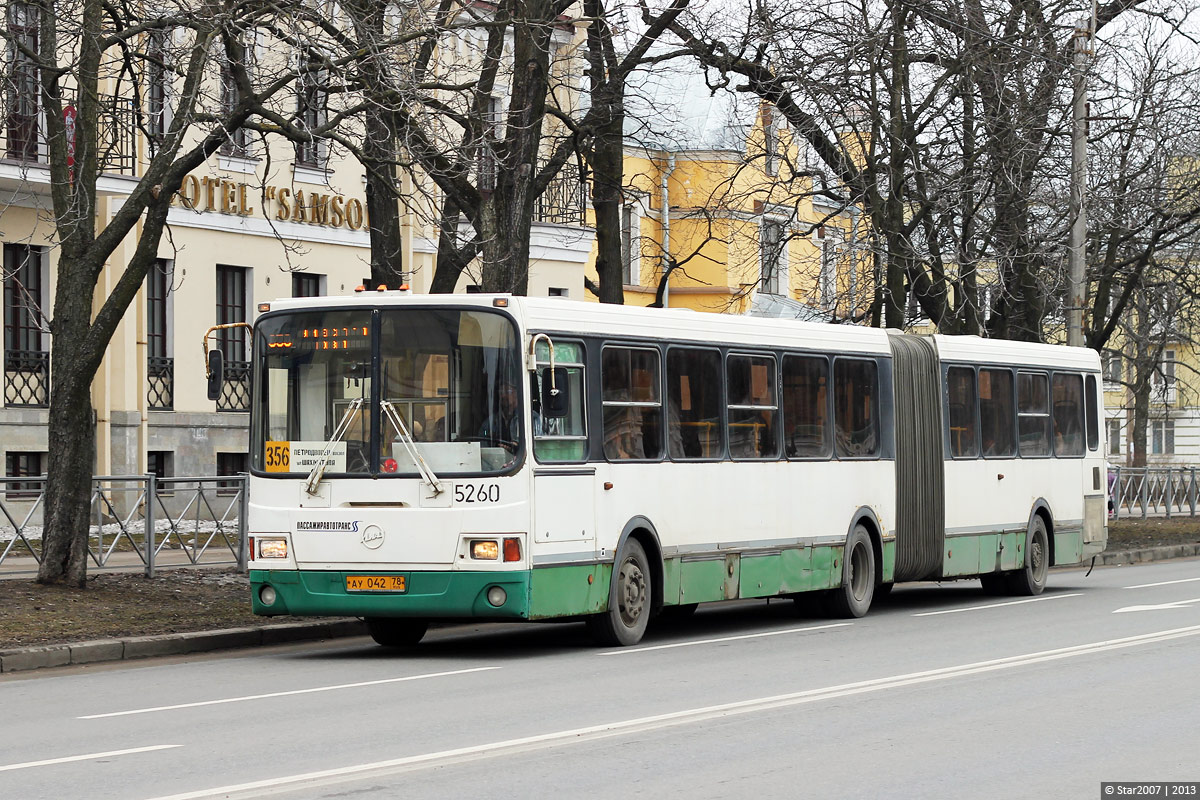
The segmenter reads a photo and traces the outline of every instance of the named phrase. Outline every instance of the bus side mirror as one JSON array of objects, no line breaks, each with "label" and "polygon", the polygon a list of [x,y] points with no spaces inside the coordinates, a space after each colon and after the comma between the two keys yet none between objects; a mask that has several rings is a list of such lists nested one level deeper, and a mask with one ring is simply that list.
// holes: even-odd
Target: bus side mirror
[{"label": "bus side mirror", "polygon": [[553,368],[547,367],[542,370],[541,393],[541,416],[545,419],[567,417],[570,402],[568,386],[568,372],[566,368],[560,367]]},{"label": "bus side mirror", "polygon": [[211,350],[208,354],[208,378],[207,395],[209,400],[215,401],[220,398],[223,386],[223,353],[219,350]]}]

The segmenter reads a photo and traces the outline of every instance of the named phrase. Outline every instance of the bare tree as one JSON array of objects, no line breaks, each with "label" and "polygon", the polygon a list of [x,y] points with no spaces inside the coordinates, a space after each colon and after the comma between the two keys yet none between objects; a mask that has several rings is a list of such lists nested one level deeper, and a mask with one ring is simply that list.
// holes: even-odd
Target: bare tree
[{"label": "bare tree", "polygon": [[[95,448],[90,386],[112,336],[157,255],[171,201],[186,175],[227,143],[250,117],[252,107],[287,90],[297,78],[291,62],[250,70],[251,54],[288,39],[309,14],[300,5],[287,16],[282,5],[208,3],[176,5],[158,4],[153,14],[138,6],[105,4],[97,0],[62,2],[41,0],[15,4],[37,36],[16,36],[11,27],[4,33],[16,69],[28,77],[44,122],[53,220],[53,246],[58,249],[57,283],[50,329],[52,335],[48,473],[55,477],[46,485],[45,526],[39,582],[85,586],[88,521]],[[137,181],[122,204],[110,215],[101,213],[96,185],[129,138],[114,140],[112,131],[135,124],[124,111],[132,105],[144,109],[140,78],[150,70],[165,71],[172,79],[170,123],[156,135]],[[104,269],[120,271],[109,293],[92,308],[97,283]],[[112,256],[125,247],[124,262],[118,267]],[[141,128],[149,127],[142,111]]]}]

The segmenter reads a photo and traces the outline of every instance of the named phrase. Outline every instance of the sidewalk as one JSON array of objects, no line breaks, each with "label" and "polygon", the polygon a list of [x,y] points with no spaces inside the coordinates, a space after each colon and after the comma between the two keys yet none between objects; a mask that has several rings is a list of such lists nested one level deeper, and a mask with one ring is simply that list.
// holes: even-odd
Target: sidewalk
[{"label": "sidewalk", "polygon": [[[88,664],[111,661],[204,652],[297,642],[359,636],[366,635],[366,623],[356,619],[349,620],[269,624],[264,626],[149,636],[143,636],[0,650],[0,674],[49,667]],[[1104,553],[1097,557],[1096,564],[1102,566],[1115,566],[1166,560],[1200,557],[1200,543],[1192,543]]]}]

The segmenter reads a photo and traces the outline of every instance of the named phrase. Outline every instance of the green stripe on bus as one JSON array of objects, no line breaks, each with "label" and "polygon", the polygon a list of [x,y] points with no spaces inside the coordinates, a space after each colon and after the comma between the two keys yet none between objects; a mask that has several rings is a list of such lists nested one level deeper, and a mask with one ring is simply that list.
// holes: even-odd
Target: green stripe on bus
[{"label": "green stripe on bus", "polygon": [[530,619],[539,619],[595,613],[606,610],[612,564],[593,564],[535,568],[532,572],[530,592]]}]

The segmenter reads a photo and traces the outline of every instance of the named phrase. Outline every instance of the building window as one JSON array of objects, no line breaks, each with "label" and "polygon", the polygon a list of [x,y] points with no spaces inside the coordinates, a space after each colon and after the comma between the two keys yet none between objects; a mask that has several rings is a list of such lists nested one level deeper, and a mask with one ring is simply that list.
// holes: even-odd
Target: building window
[{"label": "building window", "polygon": [[1175,453],[1174,442],[1175,436],[1174,421],[1169,419],[1151,420],[1151,455],[1168,455]]},{"label": "building window", "polygon": [[548,287],[548,297],[569,297],[569,291],[567,288],[559,287]]},{"label": "building window", "polygon": [[783,253],[783,226],[780,222],[764,221],[760,229],[760,252],[761,290],[768,294],[781,294],[781,265]]},{"label": "building window", "polygon": [[1117,389],[1121,383],[1123,369],[1121,353],[1109,350],[1103,353],[1102,364],[1104,387],[1105,391],[1111,391]]},{"label": "building window", "polygon": [[[174,476],[173,451],[147,451],[147,473],[158,479],[170,478]],[[170,494],[173,487],[169,484],[159,484],[156,488],[156,494]]]},{"label": "building window", "polygon": [[[217,477],[231,477],[246,473],[248,464],[247,453],[243,452],[217,452]],[[218,492],[222,494],[230,494],[236,492],[241,486],[241,481],[234,481],[222,480],[217,482]]]},{"label": "building window", "polygon": [[146,128],[152,152],[156,151],[161,144],[169,126],[168,117],[168,73],[167,68],[169,32],[162,30],[154,30],[148,33],[145,100],[146,106]]},{"label": "building window", "polygon": [[1157,368],[1151,378],[1151,382],[1154,393],[1154,401],[1166,404],[1174,404],[1176,397],[1176,352],[1173,348],[1164,350]]},{"label": "building window", "polygon": [[763,137],[764,159],[764,171],[769,176],[775,176],[778,171],[778,126],[773,107],[767,104],[763,104],[761,114]]},{"label": "building window", "polygon": [[820,259],[818,281],[819,298],[821,307],[828,309],[833,307],[836,303],[836,284],[838,256],[841,250],[841,244],[840,237],[833,235],[826,235],[828,229],[821,225],[819,229],[820,235],[819,245],[820,251]]},{"label": "building window", "polygon": [[50,375],[49,354],[44,348],[43,320],[45,304],[44,289],[43,248],[16,244],[6,244],[3,249],[4,297],[4,399],[5,405],[41,407],[48,405]]},{"label": "building window", "polygon": [[[314,131],[326,123],[328,108],[328,73],[320,68],[320,61],[311,60],[301,74],[297,86],[297,122],[300,128],[308,132]],[[314,168],[322,167],[324,160],[324,141],[318,137],[313,139],[296,143],[296,164]]]},{"label": "building window", "polygon": [[173,408],[173,363],[171,341],[172,330],[168,295],[171,285],[172,271],[170,262],[164,259],[156,259],[147,272],[147,376],[148,380],[147,395],[147,407],[154,410],[169,410]]},{"label": "building window", "polygon": [[497,162],[494,147],[501,138],[502,124],[500,99],[496,97],[489,97],[486,102],[486,107],[481,121],[482,127],[477,163],[477,188],[481,191],[492,191],[496,188]]},{"label": "building window", "polygon": [[1122,453],[1122,425],[1120,419],[1109,419],[1106,423],[1107,429],[1108,447],[1107,451],[1110,456],[1120,456]]},{"label": "building window", "polygon": [[322,296],[321,287],[321,275],[306,273],[292,273],[292,297],[298,298],[309,297],[317,297]]},{"label": "building window", "polygon": [[[234,65],[227,61],[223,61],[221,71],[220,96],[222,114],[228,116],[237,108],[241,100],[240,91],[234,76]],[[249,156],[250,131],[240,126],[231,131],[227,131],[227,138],[220,148],[221,155],[245,158]],[[243,52],[248,54],[251,50],[251,46],[246,46]]]},{"label": "building window", "polygon": [[8,71],[6,76],[7,114],[7,158],[25,161],[36,161],[39,157],[40,100],[39,77],[36,61],[20,48],[37,53],[39,46],[39,12],[36,6],[22,2],[11,2],[7,7]]},{"label": "building window", "polygon": [[[246,352],[246,328],[238,327],[217,331],[217,344],[224,357],[224,384],[221,397],[217,400],[217,411],[246,411],[249,407],[249,365]],[[233,266],[217,265],[217,275],[216,321],[218,325],[247,321],[247,268]]]},{"label": "building window", "polygon": [[634,286],[640,285],[640,217],[634,205],[623,205],[621,212],[621,247],[622,273],[626,284]]},{"label": "building window", "polygon": [[[45,453],[39,452],[15,452],[11,451],[6,454],[6,477],[11,478],[38,477],[45,475]],[[35,480],[28,481],[13,481],[5,482],[5,498],[11,500],[36,498],[43,490],[45,481]]]}]

